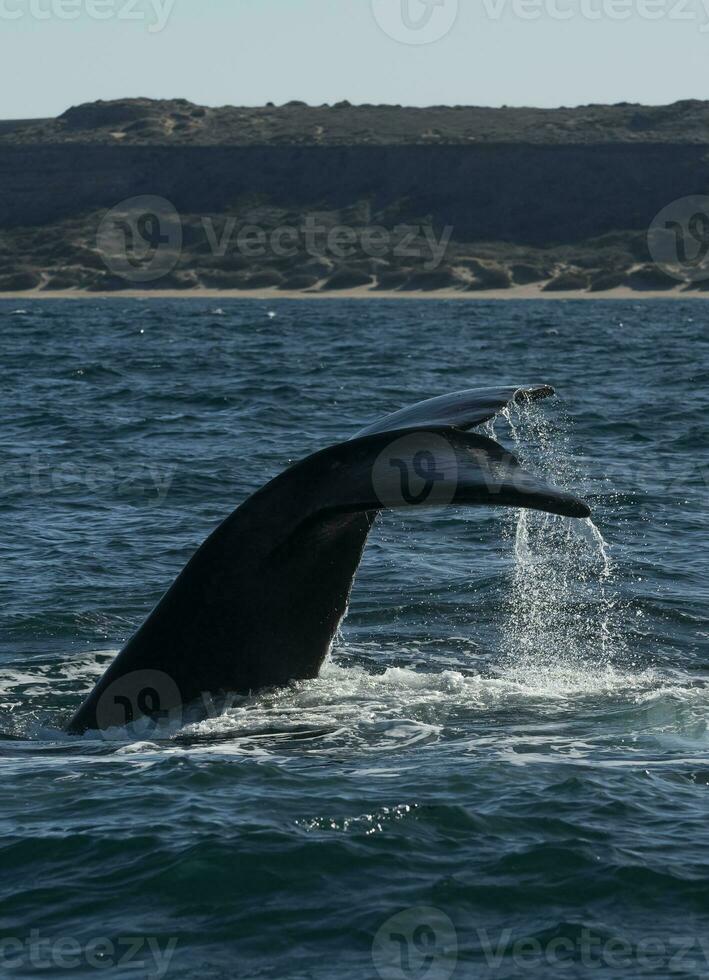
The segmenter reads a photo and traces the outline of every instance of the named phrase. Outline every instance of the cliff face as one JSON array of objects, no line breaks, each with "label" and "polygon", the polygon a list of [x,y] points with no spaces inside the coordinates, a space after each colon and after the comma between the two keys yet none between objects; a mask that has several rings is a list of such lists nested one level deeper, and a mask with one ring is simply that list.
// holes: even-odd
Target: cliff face
[{"label": "cliff face", "polygon": [[283,209],[341,209],[365,199],[384,223],[431,219],[435,227],[452,226],[456,241],[503,240],[539,246],[576,242],[620,229],[645,229],[659,209],[679,196],[709,193],[709,146],[660,144],[638,145],[547,146],[514,144],[471,146],[240,147],[55,145],[32,144],[0,147],[0,225],[6,228],[50,223],[97,209],[110,208],[126,198],[146,194],[164,196],[183,214],[212,214],[229,211],[246,198],[257,198]]},{"label": "cliff face", "polygon": [[[356,226],[432,225],[439,235],[445,226],[453,230],[443,272],[428,284],[475,286],[479,282],[534,281],[570,271],[576,282],[604,281],[648,259],[643,237],[654,215],[668,203],[691,194],[709,194],[709,103],[687,102],[665,107],[620,106],[551,110],[456,108],[407,109],[376,106],[309,107],[296,103],[284,107],[208,109],[180,101],[127,100],[74,107],[58,119],[0,124],[0,280],[46,282],[47,278],[93,288],[117,288],[96,251],[96,227],[107,210],[130,198],[146,195],[167,198],[181,214],[187,234],[178,272],[186,273],[183,284],[223,283],[233,287],[255,273],[259,282],[297,279],[305,288],[343,271],[330,255],[314,269],[311,254],[296,255],[289,270],[275,255],[250,264],[242,256],[210,256],[200,228],[201,218],[235,217],[241,225],[257,210],[267,227],[281,222],[298,228],[309,213],[328,213],[330,222]],[[387,256],[373,266],[370,255],[351,253],[344,281],[389,281],[396,288],[425,288],[417,263]],[[511,263],[526,265],[520,281]]]}]

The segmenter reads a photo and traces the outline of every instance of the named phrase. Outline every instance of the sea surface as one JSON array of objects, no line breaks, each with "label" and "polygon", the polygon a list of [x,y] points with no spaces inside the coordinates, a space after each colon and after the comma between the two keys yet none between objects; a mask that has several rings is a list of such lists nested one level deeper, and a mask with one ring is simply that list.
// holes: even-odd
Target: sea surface
[{"label": "sea surface", "polygon": [[[709,509],[709,306],[704,300],[545,302],[116,300],[0,302],[0,780],[0,976],[248,978],[255,980],[447,980],[455,978],[709,977]],[[420,510],[385,515],[372,535],[332,657],[317,680],[237,700],[221,716],[137,742],[128,735],[67,737],[61,727],[207,534],[244,499],[291,462],[354,433],[366,423],[420,399],[468,387],[541,382],[557,387],[556,399],[496,419],[493,434],[545,478],[583,494],[594,509],[589,522],[495,508]]]}]

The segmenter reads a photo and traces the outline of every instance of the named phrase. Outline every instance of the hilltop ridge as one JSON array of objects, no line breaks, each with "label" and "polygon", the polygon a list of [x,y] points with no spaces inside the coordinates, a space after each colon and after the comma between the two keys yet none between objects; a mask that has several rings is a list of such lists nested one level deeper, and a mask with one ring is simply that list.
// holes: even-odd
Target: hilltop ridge
[{"label": "hilltop ridge", "polygon": [[142,98],[91,102],[69,108],[57,118],[0,123],[0,143],[73,143],[175,145],[228,145],[241,146],[271,144],[326,146],[355,145],[459,145],[499,143],[525,143],[543,145],[610,143],[709,143],[709,102],[690,99],[661,107],[627,103],[547,109],[518,107],[436,106],[422,108],[385,105],[352,105],[347,101],[334,105],[310,106],[296,100],[281,106],[246,107],[230,106],[215,108],[196,105],[184,99],[160,100]]}]

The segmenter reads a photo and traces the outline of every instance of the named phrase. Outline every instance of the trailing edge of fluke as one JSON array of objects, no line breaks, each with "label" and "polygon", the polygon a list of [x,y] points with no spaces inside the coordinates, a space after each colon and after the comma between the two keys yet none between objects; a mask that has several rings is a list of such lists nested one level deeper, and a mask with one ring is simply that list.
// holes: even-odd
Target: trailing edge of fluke
[{"label": "trailing edge of fluke", "polygon": [[510,403],[547,397],[555,392],[548,386],[478,388],[424,401],[371,424],[352,439],[323,450],[290,467],[237,508],[204,542],[132,639],[124,647],[66,727],[71,734],[183,717],[184,708],[208,696],[250,692],[317,676],[346,611],[355,575],[370,531],[380,511],[390,508],[456,505],[497,505],[535,509],[569,517],[586,518],[591,513],[584,501],[556,489],[523,470],[516,458],[492,439],[468,430],[493,418]]}]

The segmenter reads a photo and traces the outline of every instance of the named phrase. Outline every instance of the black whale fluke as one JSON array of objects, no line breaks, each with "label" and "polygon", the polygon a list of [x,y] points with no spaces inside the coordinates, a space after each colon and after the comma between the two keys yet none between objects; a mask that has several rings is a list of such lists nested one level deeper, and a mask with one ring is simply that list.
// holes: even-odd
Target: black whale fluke
[{"label": "black whale fluke", "polygon": [[372,424],[349,441],[325,449],[289,468],[242,504],[204,542],[133,638],[128,642],[70,722],[68,732],[75,734],[167,717],[181,719],[184,706],[228,693],[243,693],[317,676],[346,610],[353,582],[369,532],[383,509],[470,504],[530,508],[571,517],[589,517],[587,504],[524,471],[514,456],[492,439],[466,431],[488,420],[513,401],[546,397],[554,393],[549,386],[513,387],[469,390],[425,401]]}]

